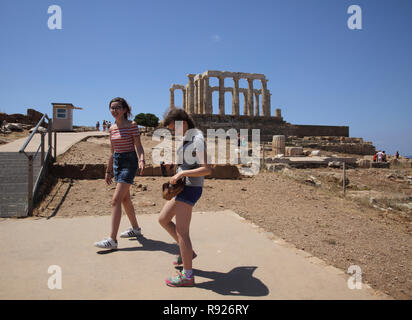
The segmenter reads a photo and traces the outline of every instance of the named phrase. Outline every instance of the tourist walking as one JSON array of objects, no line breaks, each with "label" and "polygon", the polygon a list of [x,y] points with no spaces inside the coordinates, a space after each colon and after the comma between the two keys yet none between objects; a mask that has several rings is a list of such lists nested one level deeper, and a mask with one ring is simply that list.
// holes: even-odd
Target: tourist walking
[{"label": "tourist walking", "polygon": [[96,131],[100,131],[100,125],[99,121],[97,121],[96,126]]},{"label": "tourist walking", "polygon": [[103,132],[107,131],[106,130],[106,122],[104,119],[102,125]]},{"label": "tourist walking", "polygon": [[130,189],[138,168],[142,176],[145,164],[144,155],[144,150],[140,140],[140,136],[137,124],[129,120],[132,110],[124,98],[114,98],[109,102],[110,111],[115,120],[115,124],[111,127],[109,131],[111,150],[105,177],[105,181],[109,186],[112,182],[112,178],[117,184],[112,199],[112,220],[110,237],[95,243],[96,247],[107,249],[117,249],[118,245],[117,239],[117,235],[121,219],[122,210],[122,205],[131,224],[130,228],[119,235],[122,238],[136,237],[141,235],[141,229],[138,224],[134,208],[131,200]]},{"label": "tourist walking", "polygon": [[[167,115],[164,120],[164,126],[168,128],[175,136],[175,132],[183,132],[183,145],[177,151],[178,158],[176,174],[170,178],[170,183],[175,184],[181,179],[185,180],[184,190],[172,199],[166,202],[160,213],[159,222],[163,228],[167,231],[178,244],[180,250],[180,254],[173,263],[176,266],[183,264],[183,271],[178,273],[176,277],[166,279],[166,285],[174,287],[182,287],[193,286],[195,282],[192,266],[192,259],[196,258],[196,253],[194,252],[189,234],[189,230],[192,214],[192,209],[201,196],[203,188],[204,176],[209,175],[211,170],[207,163],[206,144],[202,132],[195,128],[195,124],[192,118],[182,109],[174,108]],[[193,157],[187,158],[188,153]],[[184,152],[189,149],[193,152]],[[175,223],[171,220],[175,217]]]}]

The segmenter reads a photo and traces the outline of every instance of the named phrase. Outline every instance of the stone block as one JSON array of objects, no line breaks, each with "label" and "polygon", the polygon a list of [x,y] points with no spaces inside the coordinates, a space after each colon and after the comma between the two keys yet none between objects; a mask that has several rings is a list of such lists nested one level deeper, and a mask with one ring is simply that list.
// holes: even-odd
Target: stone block
[{"label": "stone block", "polygon": [[303,148],[301,147],[286,147],[285,149],[286,153],[286,156],[299,156],[303,155]]},{"label": "stone block", "polygon": [[273,150],[275,154],[285,154],[285,140],[286,140],[284,135],[274,135],[272,138],[272,150]]},{"label": "stone block", "polygon": [[328,163],[328,167],[335,168],[341,168],[342,166],[342,162],[338,161],[331,161]]},{"label": "stone block", "polygon": [[314,156],[322,156],[322,154],[321,150],[315,150],[311,152],[311,155]]},{"label": "stone block", "polygon": [[357,161],[358,167],[361,168],[370,168],[371,166],[371,161],[367,159],[361,159]]},{"label": "stone block", "polygon": [[265,167],[267,171],[273,172],[280,171],[286,168],[290,169],[291,167],[291,166],[285,163],[275,163],[273,164],[266,164]]},{"label": "stone block", "polygon": [[390,168],[390,163],[388,162],[372,162],[371,165],[372,168]]}]

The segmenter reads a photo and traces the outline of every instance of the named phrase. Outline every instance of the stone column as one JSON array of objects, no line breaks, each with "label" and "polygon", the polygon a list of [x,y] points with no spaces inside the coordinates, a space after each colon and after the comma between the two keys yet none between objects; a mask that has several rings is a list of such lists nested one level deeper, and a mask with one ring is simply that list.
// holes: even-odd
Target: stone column
[{"label": "stone column", "polygon": [[199,113],[198,102],[198,81],[195,81],[194,84],[194,113],[197,114]]},{"label": "stone column", "polygon": [[232,115],[239,115],[239,78],[233,77],[233,84],[232,103]]},{"label": "stone column", "polygon": [[268,116],[271,116],[271,95],[272,95],[268,89]]},{"label": "stone column", "polygon": [[248,102],[247,92],[243,92],[244,99],[243,114],[243,115],[247,115],[248,113],[248,107],[247,100]]},{"label": "stone column", "polygon": [[213,114],[213,90],[209,88],[209,106],[210,114]]},{"label": "stone column", "polygon": [[203,94],[204,106],[204,113],[207,114],[211,114],[210,109],[209,92],[209,77],[205,76],[203,79],[203,88],[204,96]]},{"label": "stone column", "polygon": [[174,88],[170,88],[170,109],[171,109],[175,108],[174,101]]},{"label": "stone column", "polygon": [[224,81],[224,77],[218,77],[219,79],[219,115],[224,115],[225,113],[225,98]]},{"label": "stone column", "polygon": [[272,138],[272,150],[274,151],[275,155],[281,154],[285,155],[285,140],[286,140],[284,135],[274,135]]},{"label": "stone column", "polygon": [[253,97],[254,93],[253,86],[253,79],[247,79],[248,83],[248,99],[247,103],[248,109],[248,114],[249,116],[253,116]]},{"label": "stone column", "polygon": [[259,99],[259,92],[255,92],[254,94],[255,98],[255,116],[260,116],[260,112],[259,108],[260,110]]},{"label": "stone column", "polygon": [[189,80],[188,83],[188,90],[187,95],[188,99],[188,103],[187,107],[190,114],[193,114],[194,112],[194,76],[193,74],[189,74],[187,75]]},{"label": "stone column", "polygon": [[[263,116],[270,116],[270,109],[268,111],[268,99],[267,84],[267,80],[265,79],[261,79],[262,89],[262,110]],[[270,108],[270,104],[269,103],[269,108]]]},{"label": "stone column", "polygon": [[202,77],[200,77],[198,81],[199,83],[199,114],[205,114],[204,97],[204,82]]},{"label": "stone column", "polygon": [[184,87],[182,90],[182,109],[187,112],[186,101],[186,90]]},{"label": "stone column", "polygon": [[187,112],[190,113],[191,113],[190,108],[189,93],[189,88],[187,85],[186,92],[186,104]]}]

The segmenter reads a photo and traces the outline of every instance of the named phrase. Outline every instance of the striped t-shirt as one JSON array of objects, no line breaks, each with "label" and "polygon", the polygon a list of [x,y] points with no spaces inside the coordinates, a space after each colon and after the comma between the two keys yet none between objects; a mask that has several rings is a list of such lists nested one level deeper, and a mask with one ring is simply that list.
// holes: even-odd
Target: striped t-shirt
[{"label": "striped t-shirt", "polygon": [[135,123],[132,123],[130,127],[126,128],[118,128],[109,130],[110,134],[110,140],[114,150],[114,152],[119,153],[130,152],[135,150],[134,145],[134,137],[140,135],[138,127]]}]

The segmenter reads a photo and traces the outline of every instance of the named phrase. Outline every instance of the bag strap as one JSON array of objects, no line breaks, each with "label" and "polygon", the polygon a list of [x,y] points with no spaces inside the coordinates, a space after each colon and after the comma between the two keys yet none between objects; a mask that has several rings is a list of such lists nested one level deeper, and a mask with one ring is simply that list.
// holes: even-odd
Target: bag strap
[{"label": "bag strap", "polygon": [[166,169],[164,162],[162,161],[160,164],[162,175],[162,176],[166,177],[167,176]]}]

